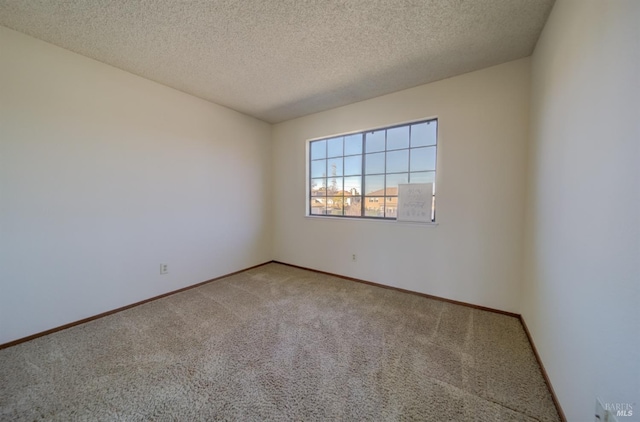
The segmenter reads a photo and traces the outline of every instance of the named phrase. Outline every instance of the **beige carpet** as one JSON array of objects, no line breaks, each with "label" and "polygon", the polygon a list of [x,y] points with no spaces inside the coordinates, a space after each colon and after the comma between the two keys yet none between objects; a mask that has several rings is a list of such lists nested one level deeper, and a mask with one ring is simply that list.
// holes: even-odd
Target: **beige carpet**
[{"label": "beige carpet", "polygon": [[119,420],[128,421],[251,420],[444,421],[558,421],[558,415],[519,320],[515,318],[358,283],[277,264],[268,264],[203,286],[0,351],[0,419],[24,421],[43,420]]}]

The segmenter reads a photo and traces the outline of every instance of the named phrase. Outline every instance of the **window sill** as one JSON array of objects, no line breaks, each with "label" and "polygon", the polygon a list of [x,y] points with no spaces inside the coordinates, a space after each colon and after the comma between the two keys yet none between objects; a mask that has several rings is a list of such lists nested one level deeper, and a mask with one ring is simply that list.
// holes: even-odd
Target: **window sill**
[{"label": "window sill", "polygon": [[435,227],[440,224],[437,222],[416,222],[402,221],[382,219],[368,218],[350,217],[346,218],[342,217],[333,217],[317,215],[306,215],[304,219],[319,220],[326,220],[346,222],[353,222],[351,221],[362,222],[380,224],[392,224],[405,226],[409,225],[410,226]]}]

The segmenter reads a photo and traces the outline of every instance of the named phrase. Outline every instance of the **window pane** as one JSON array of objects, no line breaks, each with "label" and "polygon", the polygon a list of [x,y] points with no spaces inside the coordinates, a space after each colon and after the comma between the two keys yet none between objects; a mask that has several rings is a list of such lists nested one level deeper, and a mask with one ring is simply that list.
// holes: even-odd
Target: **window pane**
[{"label": "window pane", "polygon": [[436,147],[427,147],[425,148],[421,148],[411,149],[410,166],[411,171],[416,171],[435,170],[436,160]]},{"label": "window pane", "polygon": [[332,177],[328,178],[328,187],[327,191],[328,191],[327,195],[336,195],[341,194],[341,193],[343,189],[343,178],[341,177]]},{"label": "window pane", "polygon": [[387,130],[387,150],[392,150],[404,148],[409,148],[409,126],[405,126]]},{"label": "window pane", "polygon": [[362,155],[357,155],[344,158],[344,175],[360,175],[362,171]]},{"label": "window pane", "polygon": [[326,160],[317,160],[311,162],[311,177],[313,178],[322,177],[326,176]]},{"label": "window pane", "polygon": [[369,154],[365,154],[365,174],[384,173],[385,165],[385,153],[383,152],[381,153]]},{"label": "window pane", "polygon": [[404,184],[408,183],[408,173],[402,173],[400,174],[391,174],[386,176],[386,195],[398,195],[398,184],[402,183]]},{"label": "window pane", "polygon": [[366,152],[369,153],[373,152],[382,151],[385,149],[385,130],[378,130],[380,131],[370,132],[366,133],[365,139],[366,145]]},{"label": "window pane", "polygon": [[368,197],[364,198],[365,204],[365,216],[376,217],[384,217],[384,197]]},{"label": "window pane", "polygon": [[362,134],[356,134],[354,135],[350,135],[345,137],[345,144],[344,149],[345,147],[344,155],[351,155],[362,154]]},{"label": "window pane", "polygon": [[326,178],[322,178],[320,179],[312,179],[311,182],[311,196],[325,196],[326,194],[326,182],[327,184]]},{"label": "window pane", "polygon": [[410,183],[434,183],[435,181],[435,172],[431,171],[429,172],[424,172],[410,173]]},{"label": "window pane", "polygon": [[337,197],[327,197],[327,215],[343,215],[344,198],[341,196]]},{"label": "window pane", "polygon": [[343,155],[343,137],[340,137],[327,140],[327,157],[335,157]]},{"label": "window pane", "polygon": [[311,214],[314,215],[321,215],[326,214],[326,199],[324,198],[311,198],[310,201]]},{"label": "window pane", "polygon": [[344,214],[350,216],[361,216],[361,200],[360,196],[362,191],[361,186],[362,180],[360,176],[355,177],[344,177]]},{"label": "window pane", "polygon": [[361,197],[353,197],[345,196],[344,201],[344,215],[351,216],[362,216],[361,201]]},{"label": "window pane", "polygon": [[361,176],[354,177],[344,177],[344,187],[345,195],[350,194],[348,195],[356,196],[361,195],[362,190],[361,187]]},{"label": "window pane", "polygon": [[311,142],[311,159],[313,160],[317,159],[326,158],[326,140],[321,140],[323,141],[315,141]]},{"label": "window pane", "polygon": [[343,159],[344,158],[341,157],[337,158],[328,159],[327,164],[328,176],[342,176],[343,174]]},{"label": "window pane", "polygon": [[386,197],[385,200],[385,217],[390,218],[397,218],[397,210],[398,198],[396,197]]},{"label": "window pane", "polygon": [[384,188],[384,175],[378,175],[374,176],[365,176],[365,194],[374,196],[377,195],[382,196]]},{"label": "window pane", "polygon": [[436,145],[437,125],[437,120],[428,122],[417,124],[411,126],[411,146],[414,147],[423,146]]},{"label": "window pane", "polygon": [[387,152],[386,157],[386,172],[389,173],[407,172],[409,164],[409,150],[401,150],[397,151]]}]

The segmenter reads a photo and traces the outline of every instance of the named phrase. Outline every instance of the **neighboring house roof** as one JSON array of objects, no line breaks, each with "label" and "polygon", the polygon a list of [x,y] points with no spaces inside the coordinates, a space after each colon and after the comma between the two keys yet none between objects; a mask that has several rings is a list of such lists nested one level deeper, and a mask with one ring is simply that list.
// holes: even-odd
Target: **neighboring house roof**
[{"label": "neighboring house roof", "polygon": [[366,196],[397,196],[398,194],[398,188],[396,187],[388,187],[386,190],[386,195],[384,189],[380,189],[372,192],[366,195]]}]

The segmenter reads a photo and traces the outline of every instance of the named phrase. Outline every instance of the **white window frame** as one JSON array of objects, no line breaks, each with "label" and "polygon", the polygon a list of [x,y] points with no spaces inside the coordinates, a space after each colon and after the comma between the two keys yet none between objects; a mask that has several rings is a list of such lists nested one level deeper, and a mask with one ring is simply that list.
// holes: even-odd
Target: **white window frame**
[{"label": "white window frame", "polygon": [[[397,195],[390,194],[386,182],[388,176],[407,174],[407,183],[413,183],[412,177],[424,173],[433,173],[433,179],[429,181],[434,184],[431,222],[426,224],[435,224],[436,220],[435,205],[435,185],[437,181],[438,168],[439,130],[439,121],[437,117],[431,117],[408,122],[315,138],[306,140],[305,156],[306,168],[305,181],[306,185],[305,206],[305,216],[312,218],[326,218],[340,220],[354,219],[376,221],[397,221],[397,209],[391,213],[394,217],[386,216],[387,207],[384,200]],[[357,201],[361,207],[360,215],[345,215],[345,208],[340,215],[312,213],[312,201],[324,198],[325,208],[330,198],[342,197],[344,202],[345,187],[343,183],[340,195],[329,195],[329,181],[332,177],[328,174],[328,164],[325,164],[325,173],[320,177],[312,177],[312,161],[327,161],[342,158],[343,170],[340,176],[333,175],[333,178],[360,177],[360,190]],[[434,149],[433,169],[411,171],[411,161],[408,164],[406,171],[394,172],[387,172],[387,153],[407,150],[409,161],[412,157],[411,152],[417,148]],[[324,157],[317,158],[311,156],[313,142],[327,141],[342,137],[349,137],[361,135],[362,146],[360,152],[352,155],[347,154],[344,150],[344,141],[342,154],[329,158],[327,152]],[[413,145],[411,134],[412,126],[435,123],[435,143],[429,143],[425,145]],[[389,148],[387,130],[409,127],[410,136],[409,146],[400,148]],[[380,152],[385,154],[385,165],[384,172],[369,175],[365,170],[367,157]],[[344,176],[344,157],[361,156],[362,171],[358,175]],[[366,192],[366,176],[384,176],[384,184],[380,197]],[[366,151],[367,136],[385,130],[384,149],[371,152]],[[365,208],[370,198],[383,199],[383,216],[367,215]],[[325,191],[324,195],[319,196],[313,195],[312,182],[325,179],[324,187]],[[379,207],[380,202],[374,203]],[[422,180],[415,180],[416,184]]]}]

